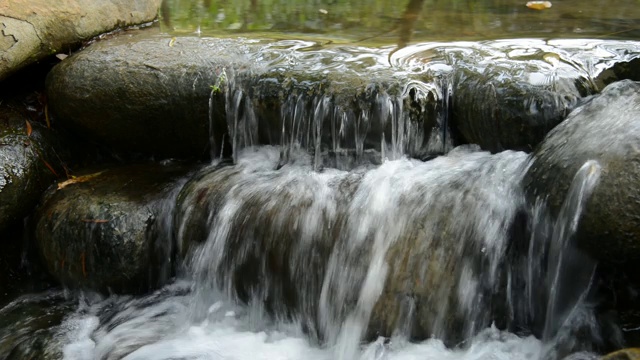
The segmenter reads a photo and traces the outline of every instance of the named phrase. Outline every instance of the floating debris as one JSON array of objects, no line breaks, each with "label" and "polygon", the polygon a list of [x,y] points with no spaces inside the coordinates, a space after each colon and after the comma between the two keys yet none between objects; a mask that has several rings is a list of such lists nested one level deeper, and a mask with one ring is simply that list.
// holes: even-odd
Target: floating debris
[{"label": "floating debris", "polygon": [[531,9],[538,10],[544,10],[552,7],[552,3],[549,1],[530,1],[526,3],[526,6]]}]

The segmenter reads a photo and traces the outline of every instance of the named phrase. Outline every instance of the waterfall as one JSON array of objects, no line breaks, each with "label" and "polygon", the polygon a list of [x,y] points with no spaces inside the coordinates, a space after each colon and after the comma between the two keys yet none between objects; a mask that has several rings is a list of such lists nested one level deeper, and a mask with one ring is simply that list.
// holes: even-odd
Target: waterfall
[{"label": "waterfall", "polygon": [[[292,151],[304,150],[314,155],[313,166],[316,171],[326,167],[347,170],[363,165],[381,163],[386,159],[398,159],[406,155],[420,159],[430,158],[451,151],[453,141],[447,127],[451,87],[417,79],[407,81],[398,74],[388,75],[369,84],[359,84],[355,87],[350,87],[348,81],[355,81],[348,77],[344,80],[329,79],[325,77],[307,79],[309,75],[306,68],[303,76],[297,73],[284,73],[274,64],[264,69],[241,71],[218,69],[209,101],[210,146],[212,150],[212,159],[219,158],[217,151],[225,145],[216,143],[217,119],[223,118],[227,128],[226,133],[234,162],[243,149],[263,145],[281,146],[281,165],[288,163]],[[279,59],[283,56],[280,52],[276,52]],[[225,110],[223,114],[219,112],[220,107]]]},{"label": "waterfall", "polygon": [[[489,325],[491,317],[483,306],[501,285],[499,268],[506,251],[511,221],[523,201],[518,185],[526,155],[514,151],[493,155],[464,147],[426,163],[404,158],[386,161],[378,167],[343,171],[337,170],[313,171],[313,157],[303,152],[295,153],[295,162],[280,167],[279,148],[262,148],[245,151],[235,166],[212,169],[199,177],[182,202],[182,227],[207,229],[190,232],[208,234],[195,251],[190,263],[199,288],[221,288],[228,295],[246,303],[256,298],[264,302],[268,312],[299,318],[318,339],[352,347],[373,334],[368,326],[372,319],[378,333],[458,339],[468,336]],[[217,209],[201,222],[190,212],[203,197],[212,201],[204,207]],[[379,308],[385,302],[390,302],[392,308]]]},{"label": "waterfall", "polygon": [[[173,230],[178,239],[178,255],[185,260],[178,281],[147,297],[83,297],[82,305],[55,330],[67,358],[145,359],[246,357],[253,351],[295,359],[393,359],[411,356],[422,358],[472,359],[499,352],[506,358],[557,359],[577,351],[589,350],[600,337],[588,296],[596,265],[574,248],[571,241],[584,206],[600,175],[599,163],[589,160],[577,173],[558,218],[552,218],[546,210],[544,199],[528,210],[520,184],[530,160],[525,153],[509,151],[491,155],[472,146],[457,147],[445,155],[425,162],[404,157],[347,170],[314,167],[316,156],[301,148],[290,148],[289,161],[283,164],[281,146],[253,146],[240,150],[235,163],[215,162],[192,176],[183,187],[174,210]],[[519,219],[531,211],[529,230]],[[582,342],[584,331],[591,332]],[[428,339],[411,344],[409,340]]]}]

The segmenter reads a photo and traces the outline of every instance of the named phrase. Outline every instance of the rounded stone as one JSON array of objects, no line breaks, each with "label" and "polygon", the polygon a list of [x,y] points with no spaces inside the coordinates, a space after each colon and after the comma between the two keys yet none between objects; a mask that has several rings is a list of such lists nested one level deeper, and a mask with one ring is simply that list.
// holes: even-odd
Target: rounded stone
[{"label": "rounded stone", "polygon": [[129,166],[89,173],[58,184],[49,189],[36,215],[36,240],[39,250],[50,273],[65,285],[74,288],[84,288],[103,292],[130,293],[144,292],[162,284],[171,276],[173,246],[169,226],[172,213],[175,189],[179,178],[185,174],[185,167],[150,165]]},{"label": "rounded stone", "polygon": [[77,47],[80,43],[93,37],[126,26],[149,22],[156,18],[161,0],[97,0],[62,0],[54,2],[43,0],[8,0],[0,3],[0,80],[29,64],[36,62],[57,53],[67,53],[70,48]]},{"label": "rounded stone", "polygon": [[58,139],[54,131],[34,122],[28,122],[28,118],[9,107],[1,106],[0,111],[0,232],[12,225],[20,221],[31,212],[46,189],[56,178],[64,174],[62,159],[67,158],[65,148]]},{"label": "rounded stone", "polygon": [[543,199],[554,217],[558,215],[576,173],[588,161],[593,160],[598,162],[601,168],[599,181],[586,203],[578,225],[576,237],[578,245],[589,252],[595,259],[615,264],[631,263],[640,259],[640,142],[640,83],[625,80],[608,85],[600,95],[596,95],[585,104],[572,112],[565,121],[552,130],[532,155],[532,161],[523,181],[530,204]]}]

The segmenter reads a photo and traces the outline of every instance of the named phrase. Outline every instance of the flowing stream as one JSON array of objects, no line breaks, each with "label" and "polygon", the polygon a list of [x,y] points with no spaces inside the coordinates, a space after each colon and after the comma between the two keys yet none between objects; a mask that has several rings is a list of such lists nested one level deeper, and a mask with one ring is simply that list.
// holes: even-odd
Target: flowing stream
[{"label": "flowing stream", "polygon": [[[103,296],[89,293],[53,292],[20,297],[0,310],[0,315],[8,318],[25,307],[46,304],[47,314],[15,323],[15,331],[0,336],[26,336],[31,319],[61,318],[38,346],[51,358],[78,359],[336,359],[389,360],[412,359],[532,359],[593,359],[603,340],[590,294],[598,266],[573,247],[572,240],[584,205],[600,178],[600,164],[588,160],[577,173],[558,217],[550,216],[543,198],[529,209],[520,183],[532,159],[524,152],[506,151],[492,154],[472,145],[453,147],[448,121],[452,88],[451,65],[428,58],[436,52],[461,67],[456,59],[475,52],[484,59],[478,66],[531,57],[554,69],[554,79],[528,78],[556,87],[576,87],[571,74],[577,69],[586,85],[601,69],[588,56],[570,55],[562,50],[586,47],[610,54],[601,42],[532,42],[538,51],[507,40],[493,43],[436,45],[424,44],[389,53],[389,49],[368,55],[370,49],[359,49],[350,60],[327,65],[324,57],[336,57],[336,53],[316,51],[313,43],[280,41],[264,48],[247,61],[270,61],[268,75],[258,79],[222,68],[210,99],[211,109],[223,102],[233,161],[224,160],[212,145],[212,162],[181,183],[177,203],[167,202],[160,220],[168,242],[175,243],[180,270],[171,283],[147,296]],[[280,69],[285,62],[301,74],[345,66],[332,75],[339,79],[362,67],[387,80],[367,87],[354,106],[351,94],[342,97],[325,91],[326,79],[291,85]],[[280,89],[278,109],[266,115],[268,95],[275,88]],[[443,75],[430,82],[419,81],[416,75]],[[211,129],[216,118],[211,110]]]},{"label": "flowing stream", "polygon": [[[519,359],[557,359],[573,353],[570,359],[595,359],[589,351],[599,334],[587,296],[595,264],[570,267],[578,258],[569,244],[584,202],[599,179],[600,166],[591,160],[578,172],[558,220],[546,220],[543,202],[534,211],[538,219],[530,239],[514,235],[511,227],[524,203],[519,183],[529,161],[525,153],[508,151],[493,155],[471,146],[458,147],[447,154],[426,162],[404,158],[383,161],[381,165],[360,166],[348,171],[332,169],[314,170],[314,157],[303,151],[292,151],[288,163],[281,164],[281,147],[249,147],[239,152],[235,166],[214,162],[184,186],[191,189],[175,206],[167,206],[166,217],[174,216],[177,235],[185,259],[182,273],[174,283],[144,297],[57,294],[27,295],[1,310],[6,313],[24,304],[52,298],[69,308],[60,325],[53,327],[44,353],[60,353],[66,359]],[[524,330],[532,319],[545,319],[540,332]],[[199,203],[198,189],[210,189],[205,206]],[[593,335],[585,340],[574,332],[588,327]],[[567,286],[567,270],[582,282]],[[512,241],[525,241],[524,251],[513,250]],[[198,239],[190,229],[203,228],[204,239]]]}]

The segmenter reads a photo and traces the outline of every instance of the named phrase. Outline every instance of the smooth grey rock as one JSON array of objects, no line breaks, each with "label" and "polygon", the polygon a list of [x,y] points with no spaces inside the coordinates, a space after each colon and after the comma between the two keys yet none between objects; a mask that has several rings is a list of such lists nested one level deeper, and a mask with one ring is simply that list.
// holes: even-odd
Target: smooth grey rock
[{"label": "smooth grey rock", "polygon": [[126,26],[144,23],[154,20],[157,16],[161,0],[97,0],[65,0],[55,1],[37,0],[33,1],[17,0],[5,0],[0,5],[0,80],[29,64],[58,53],[67,53],[82,42],[100,34]]}]

